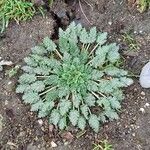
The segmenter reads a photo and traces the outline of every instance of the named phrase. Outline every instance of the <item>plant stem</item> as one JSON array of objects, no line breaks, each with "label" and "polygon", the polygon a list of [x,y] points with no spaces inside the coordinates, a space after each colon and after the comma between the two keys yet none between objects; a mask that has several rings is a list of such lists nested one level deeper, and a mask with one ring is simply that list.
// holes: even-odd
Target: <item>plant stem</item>
[{"label": "plant stem", "polygon": [[106,97],[103,93],[99,92],[98,92],[102,97]]},{"label": "plant stem", "polygon": [[63,58],[59,51],[56,49],[56,51],[55,49],[56,53],[60,58],[61,60]]},{"label": "plant stem", "polygon": [[83,42],[82,49],[83,50],[84,50],[84,46],[85,44]]},{"label": "plant stem", "polygon": [[92,115],[90,108],[88,106],[88,110],[91,116],[91,113]]},{"label": "plant stem", "polygon": [[90,46],[90,43],[89,42],[86,48],[86,50],[87,52]]},{"label": "plant stem", "polygon": [[99,42],[91,51],[89,55],[90,56],[99,45]]},{"label": "plant stem", "polygon": [[91,93],[97,98],[99,99],[100,98],[96,93],[92,91]]},{"label": "plant stem", "polygon": [[58,86],[55,86],[39,94],[39,96],[42,96],[43,95],[56,88]]}]

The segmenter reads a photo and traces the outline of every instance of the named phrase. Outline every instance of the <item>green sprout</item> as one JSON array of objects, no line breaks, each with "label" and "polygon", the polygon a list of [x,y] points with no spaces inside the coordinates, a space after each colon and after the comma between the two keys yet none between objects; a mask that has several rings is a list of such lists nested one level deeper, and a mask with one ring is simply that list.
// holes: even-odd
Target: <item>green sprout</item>
[{"label": "green sprout", "polygon": [[97,145],[96,143],[93,144],[94,148],[91,150],[115,150],[113,149],[111,144],[109,144],[107,140],[102,140],[104,141],[100,141]]}]

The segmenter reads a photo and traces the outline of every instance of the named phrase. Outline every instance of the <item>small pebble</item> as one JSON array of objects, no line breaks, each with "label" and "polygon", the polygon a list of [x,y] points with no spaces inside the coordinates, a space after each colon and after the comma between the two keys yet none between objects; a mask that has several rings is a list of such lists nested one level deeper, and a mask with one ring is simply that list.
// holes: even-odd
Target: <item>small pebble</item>
[{"label": "small pebble", "polygon": [[8,100],[5,100],[5,105],[8,105]]},{"label": "small pebble", "polygon": [[8,85],[12,84],[11,80],[10,82],[9,80]]},{"label": "small pebble", "polygon": [[133,134],[131,135],[135,137],[135,133],[131,133]]},{"label": "small pebble", "polygon": [[57,144],[55,142],[51,141],[51,146],[52,148],[57,147]]},{"label": "small pebble", "polygon": [[145,107],[149,107],[150,105],[149,103],[147,103],[143,106]]},{"label": "small pebble", "polygon": [[110,21],[107,23],[110,25],[112,25],[112,22]]},{"label": "small pebble", "polygon": [[70,143],[66,141],[65,143],[64,141],[64,144],[65,146],[69,144]]},{"label": "small pebble", "polygon": [[145,113],[145,109],[144,108],[140,108],[140,111],[143,113]]},{"label": "small pebble", "polygon": [[38,122],[42,127],[43,124],[43,120],[41,119],[39,119]]},{"label": "small pebble", "polygon": [[142,90],[141,95],[145,96],[145,91],[144,93]]}]

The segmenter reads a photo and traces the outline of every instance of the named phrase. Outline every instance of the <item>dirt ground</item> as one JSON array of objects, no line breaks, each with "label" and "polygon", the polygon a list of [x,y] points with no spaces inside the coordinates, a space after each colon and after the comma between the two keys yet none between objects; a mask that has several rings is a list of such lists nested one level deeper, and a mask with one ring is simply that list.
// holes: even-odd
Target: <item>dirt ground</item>
[{"label": "dirt ground", "polygon": [[[0,73],[0,150],[49,150],[53,149],[58,150],[92,150],[92,143],[101,140],[107,139],[113,146],[115,150],[150,150],[150,89],[142,89],[138,82],[138,78],[133,77],[134,81],[134,84],[125,90],[126,99],[123,102],[119,120],[107,123],[102,126],[98,134],[93,133],[88,127],[86,131],[81,137],[81,132],[71,126],[66,132],[59,132],[51,127],[48,123],[46,119],[42,120],[37,118],[36,113],[30,112],[30,107],[21,102],[21,96],[15,94],[15,87],[17,83],[18,75],[12,78],[5,75],[5,73],[9,68],[5,67],[3,72]],[[109,41],[117,42],[120,46],[120,51],[124,60],[124,67],[136,75],[139,75],[141,68],[150,58],[150,10],[141,14],[133,7],[127,5],[126,0],[91,0],[71,1],[67,0],[64,2],[57,0],[56,1],[50,11],[47,15],[47,19],[40,16],[36,16],[30,21],[18,25],[14,22],[11,23],[4,35],[0,37],[0,57],[5,60],[9,60],[16,64],[23,64],[23,58],[30,53],[30,48],[41,42],[46,35],[57,39],[58,27],[66,27],[71,21],[80,22],[86,27],[96,26],[101,31],[107,31],[110,37]],[[122,41],[122,34],[130,31],[140,46],[139,50],[131,51],[126,43]],[[51,148],[51,143],[52,141],[57,144],[57,148]],[[127,51],[128,49],[128,53],[124,53]]]}]

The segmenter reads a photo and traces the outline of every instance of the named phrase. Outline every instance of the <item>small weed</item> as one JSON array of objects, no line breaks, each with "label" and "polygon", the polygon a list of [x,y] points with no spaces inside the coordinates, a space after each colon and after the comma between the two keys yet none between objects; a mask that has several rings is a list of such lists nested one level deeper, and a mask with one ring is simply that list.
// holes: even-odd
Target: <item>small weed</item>
[{"label": "small weed", "polygon": [[130,33],[124,33],[124,35],[122,35],[123,39],[123,43],[124,41],[128,46],[130,51],[133,51],[138,50],[140,45],[137,43],[136,39],[133,38]]},{"label": "small weed", "polygon": [[94,144],[94,148],[91,150],[115,150],[113,149],[111,144],[109,144],[107,140],[102,140],[104,141],[101,141],[97,144],[94,143],[93,146]]},{"label": "small weed", "polygon": [[7,71],[6,72],[6,76],[7,74],[10,78],[14,76],[15,76],[20,68],[20,65],[16,65],[15,67]]},{"label": "small weed", "polygon": [[138,9],[141,13],[145,11],[150,5],[150,0],[138,0],[138,3],[137,1],[139,8]]},{"label": "small weed", "polygon": [[54,1],[55,0],[48,0],[50,6],[52,6],[52,5]]},{"label": "small weed", "polygon": [[[120,59],[119,46],[115,43],[107,43],[107,32],[101,33],[97,31],[95,26],[88,31],[80,24],[76,25],[74,22],[70,24],[66,30],[59,29],[59,43],[56,43],[47,37],[45,37],[42,43],[37,46],[33,47],[30,55],[24,59],[26,65],[22,67],[23,73],[19,78],[16,93],[21,93],[23,94],[22,98],[24,102],[31,105],[31,111],[35,111],[38,112],[38,117],[41,118],[48,116],[49,118],[49,122],[62,130],[66,129],[71,124],[84,131],[87,125],[87,124],[96,132],[98,132],[101,125],[109,120],[111,121],[119,118],[118,112],[121,110],[121,102],[124,98],[123,87],[127,87],[133,83],[133,80],[127,77],[129,71],[126,71],[120,67]],[[93,108],[96,107],[98,111],[94,113]],[[78,136],[80,137],[85,133],[84,132]]]},{"label": "small weed", "polygon": [[0,3],[0,21],[2,22],[1,33],[3,32],[8,25],[10,21],[11,20],[15,20],[18,24],[21,21],[26,21],[27,19],[31,19],[35,13],[35,10],[33,4],[30,2],[28,2],[24,0],[1,0]]}]

